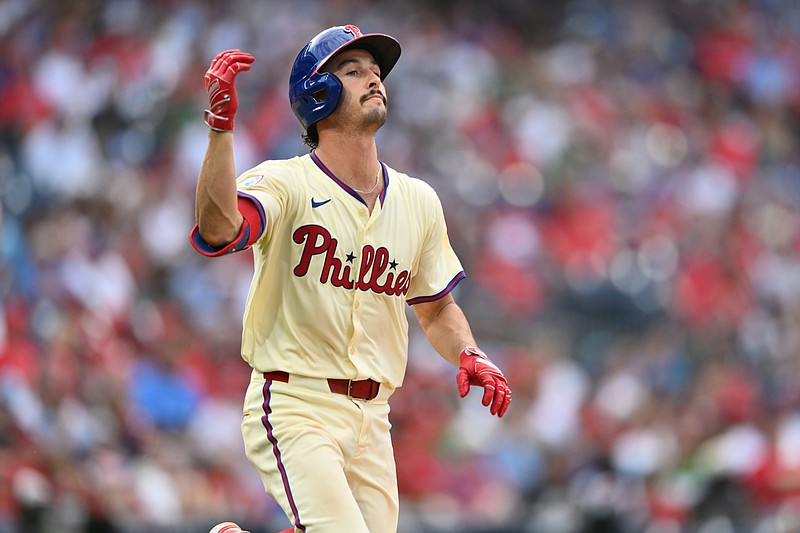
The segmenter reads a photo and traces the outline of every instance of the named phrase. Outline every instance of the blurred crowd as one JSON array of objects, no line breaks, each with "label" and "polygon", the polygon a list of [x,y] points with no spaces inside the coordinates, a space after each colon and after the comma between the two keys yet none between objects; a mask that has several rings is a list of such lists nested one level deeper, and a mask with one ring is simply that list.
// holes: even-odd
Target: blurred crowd
[{"label": "blurred crowd", "polygon": [[480,343],[510,378],[515,400],[504,420],[492,419],[475,394],[458,400],[452,368],[435,354],[412,318],[407,381],[391,400],[401,498],[401,532],[642,533],[788,533],[800,531],[800,7],[796,0],[391,1],[131,0],[1,0],[0,8],[0,532],[203,532],[221,520],[235,520],[255,533],[269,533],[289,526],[244,457],[239,425],[248,369],[239,356],[241,314],[253,264],[249,252],[209,261],[190,248],[195,181],[206,145],[204,72],[217,51],[237,47],[257,57],[251,71],[240,77],[236,143],[237,169],[306,152],[287,102],[287,75],[296,52],[322,28],[347,23],[398,37],[404,54],[387,82],[390,118],[379,134],[379,153],[385,163],[431,182],[443,200],[451,240],[469,276],[455,291]]}]

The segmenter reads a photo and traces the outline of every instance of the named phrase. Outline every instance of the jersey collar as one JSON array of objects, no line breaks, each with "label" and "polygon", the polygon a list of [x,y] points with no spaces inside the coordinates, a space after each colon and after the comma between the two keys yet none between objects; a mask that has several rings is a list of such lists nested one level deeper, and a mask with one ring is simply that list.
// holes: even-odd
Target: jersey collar
[{"label": "jersey collar", "polygon": [[[310,156],[319,169],[349,194],[362,203],[367,204],[358,192],[341,180],[331,171],[327,168],[314,151],[311,151]],[[387,167],[381,160],[380,162],[384,185],[378,199],[383,206],[384,202],[389,184]]]}]

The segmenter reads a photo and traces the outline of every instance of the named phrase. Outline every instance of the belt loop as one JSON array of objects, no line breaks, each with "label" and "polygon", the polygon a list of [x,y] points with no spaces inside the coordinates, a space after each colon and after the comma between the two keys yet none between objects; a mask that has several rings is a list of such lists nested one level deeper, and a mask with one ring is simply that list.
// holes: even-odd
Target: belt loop
[{"label": "belt loop", "polygon": [[354,399],[351,395],[352,384],[353,380],[352,379],[348,379],[347,390],[347,398],[351,400],[355,400]]}]

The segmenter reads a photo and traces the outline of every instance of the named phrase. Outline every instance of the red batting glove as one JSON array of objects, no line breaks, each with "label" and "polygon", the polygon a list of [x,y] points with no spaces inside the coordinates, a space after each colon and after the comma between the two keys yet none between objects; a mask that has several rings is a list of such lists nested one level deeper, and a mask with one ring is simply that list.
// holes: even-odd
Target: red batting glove
[{"label": "red batting glove", "polygon": [[205,75],[205,87],[208,93],[209,103],[209,109],[205,109],[205,122],[212,130],[224,132],[234,130],[234,117],[238,107],[238,99],[234,83],[237,75],[240,71],[250,70],[254,57],[247,53],[235,49],[222,52],[215,57]]},{"label": "red batting glove", "polygon": [[491,415],[503,416],[508,408],[511,401],[511,391],[505,377],[498,367],[489,360],[488,356],[478,348],[468,346],[460,355],[460,366],[456,378],[459,393],[462,398],[468,394],[471,386],[481,386],[484,390],[482,401],[483,406],[490,406]]}]

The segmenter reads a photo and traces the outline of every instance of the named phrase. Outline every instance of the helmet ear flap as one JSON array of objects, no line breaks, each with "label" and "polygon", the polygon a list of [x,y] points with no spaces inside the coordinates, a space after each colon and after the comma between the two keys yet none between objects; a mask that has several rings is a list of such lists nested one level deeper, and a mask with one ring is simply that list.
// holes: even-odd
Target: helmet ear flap
[{"label": "helmet ear flap", "polygon": [[311,125],[328,116],[335,110],[343,87],[341,81],[329,71],[315,74],[302,82],[302,86],[294,91],[296,95],[292,102],[292,108],[305,130]]}]

